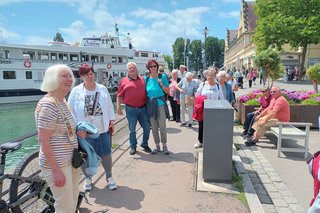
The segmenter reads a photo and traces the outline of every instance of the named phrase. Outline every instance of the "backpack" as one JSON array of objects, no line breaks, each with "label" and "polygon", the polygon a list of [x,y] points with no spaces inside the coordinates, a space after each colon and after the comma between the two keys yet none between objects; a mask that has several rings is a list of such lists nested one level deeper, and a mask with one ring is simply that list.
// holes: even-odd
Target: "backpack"
[{"label": "backpack", "polygon": [[[159,83],[159,85],[162,90],[164,94],[165,101],[169,100],[168,99],[168,94],[166,93],[165,92],[160,85]],[[148,81],[150,77],[149,74],[146,78],[145,86],[147,87],[147,85]],[[158,75],[159,80],[160,79],[162,78],[162,74],[160,72]],[[167,77],[166,74],[165,76]],[[147,95],[147,90],[146,93]]]}]

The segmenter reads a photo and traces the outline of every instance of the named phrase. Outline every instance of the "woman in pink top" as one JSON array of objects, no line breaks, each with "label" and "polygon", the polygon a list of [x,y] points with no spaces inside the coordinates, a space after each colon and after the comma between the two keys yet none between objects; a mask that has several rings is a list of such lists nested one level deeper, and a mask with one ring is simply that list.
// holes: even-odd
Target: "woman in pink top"
[{"label": "woman in pink top", "polygon": [[256,69],[252,69],[253,81],[254,85],[256,85],[255,80],[256,82],[257,73]]},{"label": "woman in pink top", "polygon": [[178,85],[177,87],[178,82],[177,82],[179,78],[178,77],[178,70],[174,69],[171,73],[171,77],[169,87],[169,94],[168,98],[170,103],[172,114],[172,118],[169,120],[172,121],[180,122],[180,103],[176,100],[175,96],[178,91]]},{"label": "woman in pink top", "polygon": [[253,78],[254,78],[252,69],[250,69],[249,73],[247,75],[247,79],[249,82],[249,88],[253,87],[252,86],[252,84]]}]

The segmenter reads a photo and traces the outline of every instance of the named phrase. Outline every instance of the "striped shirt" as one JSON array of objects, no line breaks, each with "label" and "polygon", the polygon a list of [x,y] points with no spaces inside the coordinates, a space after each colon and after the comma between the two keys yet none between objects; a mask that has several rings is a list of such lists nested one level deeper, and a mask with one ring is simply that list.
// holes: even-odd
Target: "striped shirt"
[{"label": "striped shirt", "polygon": [[[35,112],[35,117],[36,125],[37,129],[41,128],[46,129],[53,130],[51,137],[49,141],[45,141],[42,143],[50,143],[54,155],[57,162],[59,166],[66,166],[71,164],[73,149],[78,147],[77,139],[76,134],[76,122],[68,106],[66,101],[62,102],[58,102],[53,98],[47,95],[38,102]],[[45,168],[51,168],[47,161],[46,157],[42,151],[40,148],[39,157],[39,165]],[[68,130],[67,126],[71,127],[70,128],[70,132],[68,135]],[[71,134],[71,137],[68,136]]]}]

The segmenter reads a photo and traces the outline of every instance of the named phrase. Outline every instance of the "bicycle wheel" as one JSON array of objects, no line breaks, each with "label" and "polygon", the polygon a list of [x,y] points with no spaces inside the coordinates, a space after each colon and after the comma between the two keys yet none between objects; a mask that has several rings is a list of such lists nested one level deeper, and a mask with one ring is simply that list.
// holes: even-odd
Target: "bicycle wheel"
[{"label": "bicycle wheel", "polygon": [[[34,192],[34,196],[22,203],[16,206],[12,206],[11,210],[14,213],[23,213],[40,212],[48,206],[40,197],[40,192],[46,182],[34,182],[12,179],[10,187],[10,194],[9,199],[11,203],[19,201]],[[42,179],[41,171],[39,165],[38,158],[39,152],[35,151],[29,155],[24,158],[17,166],[15,170],[14,174],[23,177],[29,177],[33,179]]]}]

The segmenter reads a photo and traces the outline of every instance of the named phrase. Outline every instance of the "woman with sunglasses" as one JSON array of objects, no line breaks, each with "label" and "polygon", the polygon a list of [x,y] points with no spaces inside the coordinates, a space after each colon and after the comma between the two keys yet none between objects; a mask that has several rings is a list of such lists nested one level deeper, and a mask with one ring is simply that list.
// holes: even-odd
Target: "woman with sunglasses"
[{"label": "woman with sunglasses", "polygon": [[[167,79],[165,75],[160,73],[158,74],[159,65],[156,60],[149,60],[146,66],[150,73],[149,76],[145,77],[146,90],[148,99],[147,108],[151,126],[152,128],[152,132],[156,147],[152,152],[152,154],[156,154],[161,151],[160,146],[160,142],[161,140],[163,153],[168,156],[169,152],[167,146],[166,118],[170,119],[168,107],[165,98],[165,94],[169,94],[169,84]],[[160,130],[160,135],[158,134]]]}]

